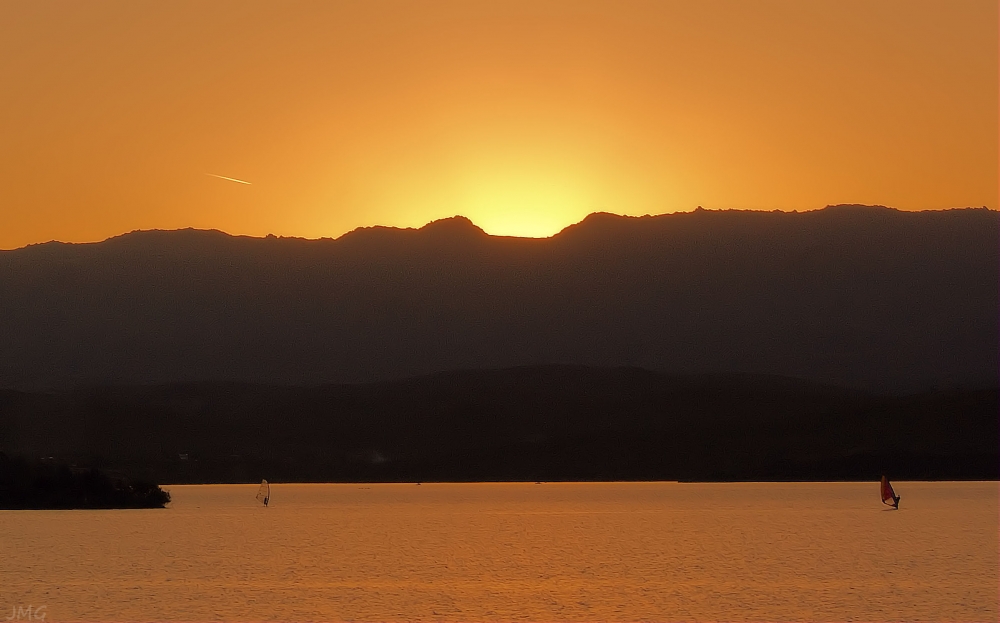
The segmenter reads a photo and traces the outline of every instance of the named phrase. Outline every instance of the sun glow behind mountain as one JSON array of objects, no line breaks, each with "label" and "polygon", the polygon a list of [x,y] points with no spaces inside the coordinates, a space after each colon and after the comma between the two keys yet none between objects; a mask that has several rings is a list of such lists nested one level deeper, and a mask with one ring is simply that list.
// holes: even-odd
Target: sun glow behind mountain
[{"label": "sun glow behind mountain", "polygon": [[461,213],[473,215],[469,218],[491,235],[528,237],[547,237],[553,235],[570,223],[580,220],[586,214],[576,206],[585,205],[583,199],[571,191],[562,189],[556,185],[533,187],[528,183],[510,188],[494,188],[487,186],[470,198],[469,208]]},{"label": "sun glow behind mountain", "polygon": [[540,163],[522,163],[518,166],[500,164],[484,167],[472,173],[461,183],[458,204],[460,213],[464,214],[490,234],[525,237],[547,237],[553,235],[568,225],[577,222],[598,208],[603,192],[594,179],[588,179],[585,170],[572,170],[555,162],[550,164]]}]

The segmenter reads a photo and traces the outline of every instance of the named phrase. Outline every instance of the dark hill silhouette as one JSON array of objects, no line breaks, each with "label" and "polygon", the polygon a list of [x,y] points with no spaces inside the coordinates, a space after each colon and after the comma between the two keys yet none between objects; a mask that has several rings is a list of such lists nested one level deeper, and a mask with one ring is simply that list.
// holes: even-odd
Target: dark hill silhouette
[{"label": "dark hill silhouette", "polygon": [[21,509],[94,509],[129,508],[163,508],[170,500],[169,492],[162,490],[159,486],[143,482],[131,482],[122,478],[113,478],[95,469],[75,469],[65,464],[56,464],[52,461],[29,461],[19,457],[10,458],[0,451],[0,510]]},{"label": "dark hill silhouette", "polygon": [[967,209],[912,213],[879,207],[839,206],[808,212],[707,211],[635,218],[596,213],[547,240],[489,236],[465,218],[443,219],[419,229],[363,228],[335,239],[252,238],[198,230],[136,232],[93,244],[48,243],[0,253],[0,387],[28,390],[68,388],[82,385],[224,381],[282,384],[366,382],[451,370],[562,363],[602,366],[637,366],[661,372],[764,373],[889,392],[945,387],[996,387],[998,332],[998,219],[995,210]]},{"label": "dark hill silhouette", "polygon": [[497,370],[451,372],[391,382],[305,387],[208,383],[78,389],[52,393],[0,392],[0,451],[100,467],[152,482],[271,481],[431,480],[876,479],[884,472],[900,479],[997,478],[998,390],[949,390],[905,396],[886,396],[783,378],[754,375],[666,375],[635,368],[600,369],[575,366],[542,366]]}]

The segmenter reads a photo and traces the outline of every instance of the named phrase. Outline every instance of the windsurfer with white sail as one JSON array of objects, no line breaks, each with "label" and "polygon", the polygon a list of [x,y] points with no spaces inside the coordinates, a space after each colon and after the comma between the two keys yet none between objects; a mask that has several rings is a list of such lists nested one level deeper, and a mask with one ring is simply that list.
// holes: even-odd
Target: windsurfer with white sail
[{"label": "windsurfer with white sail", "polygon": [[262,480],[261,484],[255,497],[259,501],[263,503],[264,507],[267,507],[269,502],[269,484],[266,479]]}]

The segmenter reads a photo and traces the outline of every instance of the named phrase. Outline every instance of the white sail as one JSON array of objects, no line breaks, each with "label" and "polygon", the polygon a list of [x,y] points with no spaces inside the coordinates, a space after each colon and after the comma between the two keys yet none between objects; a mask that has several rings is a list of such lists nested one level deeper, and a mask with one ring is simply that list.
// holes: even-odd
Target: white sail
[{"label": "white sail", "polygon": [[256,499],[262,503],[266,506],[269,500],[269,484],[267,480],[262,480],[261,484],[256,495]]}]

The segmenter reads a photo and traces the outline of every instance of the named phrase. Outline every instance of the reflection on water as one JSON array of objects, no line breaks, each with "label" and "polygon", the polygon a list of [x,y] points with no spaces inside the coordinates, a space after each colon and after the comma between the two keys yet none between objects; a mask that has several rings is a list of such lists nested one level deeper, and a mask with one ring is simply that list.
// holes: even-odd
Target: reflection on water
[{"label": "reflection on water", "polygon": [[254,498],[258,485],[169,486],[174,502],[165,510],[0,512],[0,617],[28,606],[43,607],[46,620],[618,620],[998,620],[998,491],[996,483],[894,483],[903,500],[899,511],[885,510],[874,483],[704,484],[648,483],[308,485],[272,483],[271,507],[263,509]]}]

